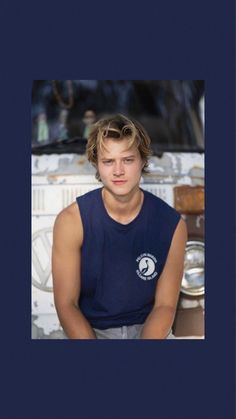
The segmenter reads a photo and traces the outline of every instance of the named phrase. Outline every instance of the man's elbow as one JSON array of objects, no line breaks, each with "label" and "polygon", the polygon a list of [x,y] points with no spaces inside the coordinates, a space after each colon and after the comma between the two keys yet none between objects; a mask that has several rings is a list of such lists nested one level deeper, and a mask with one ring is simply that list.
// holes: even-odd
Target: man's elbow
[{"label": "man's elbow", "polygon": [[174,317],[176,312],[176,305],[162,304],[155,304],[152,311],[157,312],[155,313],[161,312],[169,316]]},{"label": "man's elbow", "polygon": [[54,296],[54,304],[58,315],[62,315],[69,310],[74,309],[72,310],[76,309],[79,310],[79,307],[78,302],[73,299],[63,298],[61,298]]}]

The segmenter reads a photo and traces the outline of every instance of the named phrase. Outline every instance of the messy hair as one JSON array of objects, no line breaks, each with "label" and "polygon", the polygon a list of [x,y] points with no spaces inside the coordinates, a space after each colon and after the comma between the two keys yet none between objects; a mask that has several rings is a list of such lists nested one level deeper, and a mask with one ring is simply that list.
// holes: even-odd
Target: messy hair
[{"label": "messy hair", "polygon": [[[151,154],[150,146],[151,142],[150,138],[143,126],[135,120],[120,114],[118,114],[101,119],[92,126],[87,143],[86,151],[89,162],[91,162],[97,169],[98,150],[104,150],[105,148],[104,140],[107,138],[112,138],[115,140],[129,139],[129,149],[135,144],[139,151],[144,164],[142,172],[147,172],[148,160]],[[96,178],[100,180],[99,172],[96,173]]]}]

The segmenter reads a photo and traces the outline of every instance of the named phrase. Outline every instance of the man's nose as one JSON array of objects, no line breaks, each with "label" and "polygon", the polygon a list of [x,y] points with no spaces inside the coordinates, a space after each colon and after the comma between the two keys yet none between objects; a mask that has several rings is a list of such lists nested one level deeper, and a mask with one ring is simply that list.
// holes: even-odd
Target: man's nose
[{"label": "man's nose", "polygon": [[116,163],[115,161],[114,168],[113,174],[116,176],[119,176],[123,174],[124,174],[124,169],[123,162],[119,161],[121,162],[118,161]]}]

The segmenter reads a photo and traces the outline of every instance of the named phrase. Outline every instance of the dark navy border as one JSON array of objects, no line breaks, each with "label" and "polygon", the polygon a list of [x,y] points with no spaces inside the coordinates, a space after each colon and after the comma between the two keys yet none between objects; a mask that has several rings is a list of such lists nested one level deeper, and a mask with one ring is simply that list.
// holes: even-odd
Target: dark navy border
[{"label": "dark navy border", "polygon": [[[200,2],[168,2],[153,5],[149,2],[132,5],[126,2],[85,4],[46,2],[3,2],[0,20],[1,42],[1,132],[1,178],[2,262],[1,266],[2,294],[1,302],[2,314],[2,385],[5,390],[1,408],[5,412],[1,417],[14,418],[84,418],[121,419],[126,418],[171,419],[230,419],[234,418],[235,372],[235,272],[234,266],[235,250],[235,120],[234,1]],[[206,283],[206,341],[110,341],[30,341],[31,220],[30,133],[31,84],[33,79],[49,79],[53,76],[59,79],[206,79]]]}]

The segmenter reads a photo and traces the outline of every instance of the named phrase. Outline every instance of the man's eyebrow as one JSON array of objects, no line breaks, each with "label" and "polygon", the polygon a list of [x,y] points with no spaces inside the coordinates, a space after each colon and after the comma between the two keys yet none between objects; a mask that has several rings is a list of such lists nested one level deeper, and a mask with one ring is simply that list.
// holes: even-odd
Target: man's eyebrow
[{"label": "man's eyebrow", "polygon": [[[115,159],[111,157],[107,157],[105,156],[100,158],[102,159],[100,160],[113,160]],[[134,158],[137,156],[133,155],[129,155],[121,157],[122,158]]]}]

